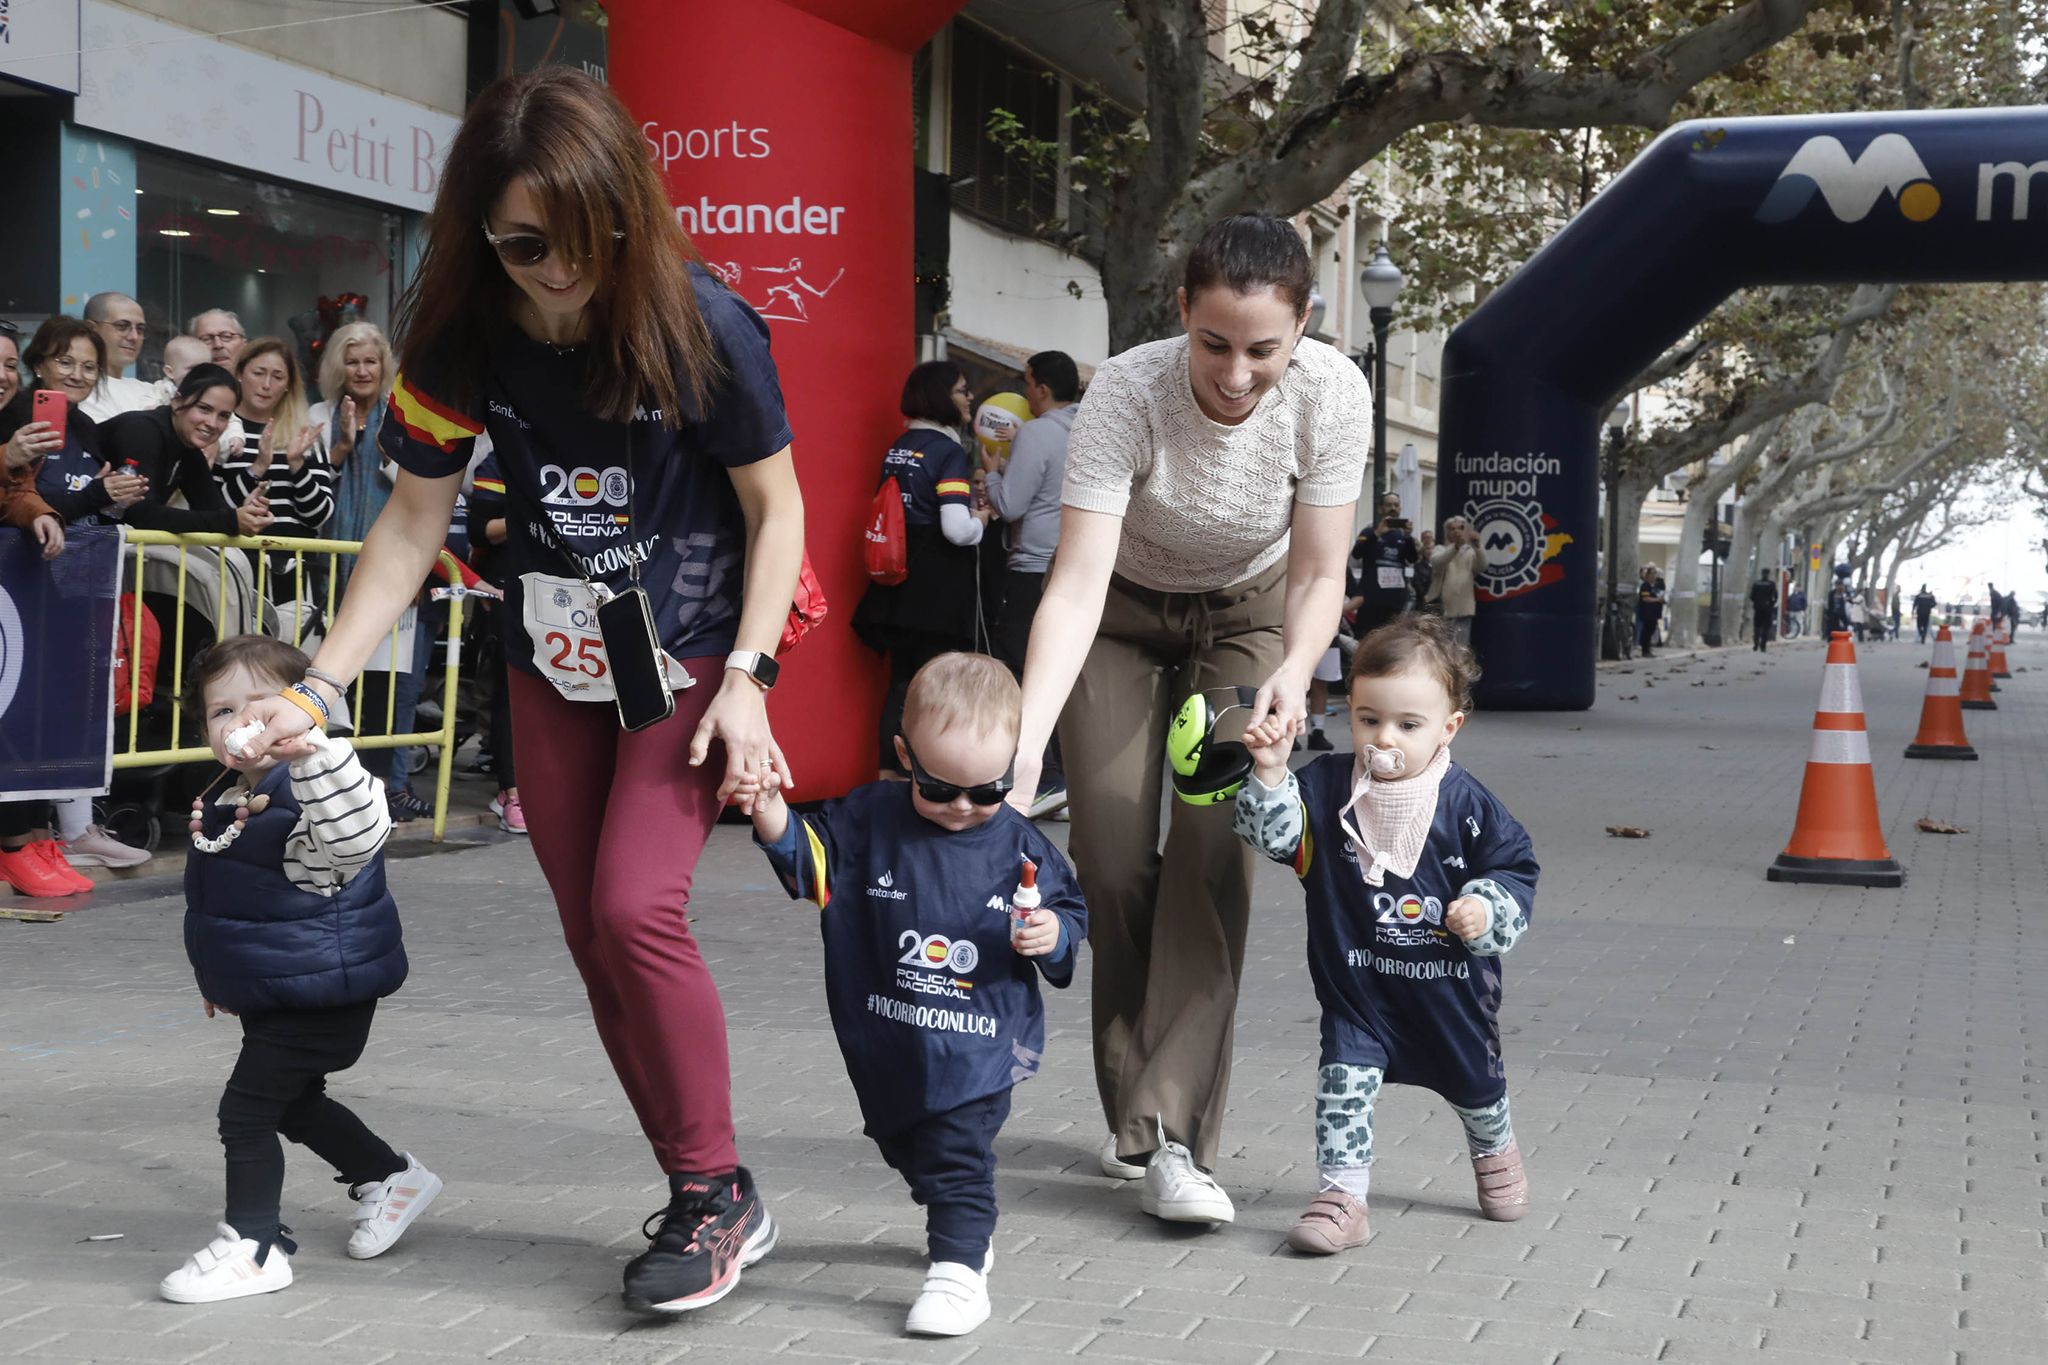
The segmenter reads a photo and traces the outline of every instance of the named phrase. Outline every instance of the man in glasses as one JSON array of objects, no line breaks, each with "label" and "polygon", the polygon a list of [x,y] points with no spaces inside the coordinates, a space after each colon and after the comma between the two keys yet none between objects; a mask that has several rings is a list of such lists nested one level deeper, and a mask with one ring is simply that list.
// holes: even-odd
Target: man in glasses
[{"label": "man in glasses", "polygon": [[237,315],[229,310],[214,309],[203,312],[192,319],[188,327],[189,333],[208,344],[211,362],[231,368],[235,356],[247,339],[247,334]]},{"label": "man in glasses", "polygon": [[107,365],[94,390],[79,407],[96,422],[104,422],[121,413],[160,405],[154,386],[138,378],[126,376],[127,370],[135,364],[147,335],[143,306],[127,294],[103,291],[87,299],[83,312],[83,319],[95,327],[105,344]]},{"label": "man in glasses", "polygon": [[[962,1336],[990,1316],[987,1281],[995,1221],[993,1139],[1010,1111],[1012,1085],[1035,1074],[1045,1043],[1038,975],[1060,988],[1070,983],[1087,916],[1077,882],[1062,856],[1028,819],[1006,804],[1021,722],[1021,692],[1008,667],[987,656],[954,652],[923,665],[909,685],[896,747],[913,781],[873,783],[811,813],[794,817],[780,796],[772,768],[753,788],[755,837],[791,894],[821,907],[828,1008],[870,1136],[927,1210],[929,1273],[905,1325],[913,1335]],[[1018,895],[1025,867],[1034,868],[1036,899]]]}]

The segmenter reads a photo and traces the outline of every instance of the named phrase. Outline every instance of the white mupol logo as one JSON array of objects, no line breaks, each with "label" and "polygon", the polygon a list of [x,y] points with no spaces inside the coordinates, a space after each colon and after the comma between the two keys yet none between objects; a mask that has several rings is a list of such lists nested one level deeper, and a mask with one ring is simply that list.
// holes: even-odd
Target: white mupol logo
[{"label": "white mupol logo", "polygon": [[1903,135],[1888,132],[1872,139],[1860,156],[1852,158],[1840,140],[1832,136],[1810,137],[1791,157],[1754,215],[1757,221],[1769,224],[1784,223],[1800,215],[1818,194],[1839,222],[1860,223],[1887,192],[1895,197],[1901,215],[1913,222],[1925,221],[1939,210],[1941,199],[1918,152]]}]

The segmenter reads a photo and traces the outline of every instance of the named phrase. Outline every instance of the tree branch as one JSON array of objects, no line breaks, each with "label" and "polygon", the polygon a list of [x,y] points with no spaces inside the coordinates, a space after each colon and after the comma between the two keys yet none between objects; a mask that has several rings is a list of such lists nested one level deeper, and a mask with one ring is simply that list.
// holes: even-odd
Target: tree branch
[{"label": "tree branch", "polygon": [[1401,134],[1428,123],[1459,122],[1517,128],[1554,128],[1622,125],[1661,128],[1678,100],[1702,80],[1737,65],[1797,31],[1820,0],[1755,0],[1608,69],[1553,71],[1541,70],[1542,49],[1535,43],[1477,51],[1408,52],[1388,72],[1359,74],[1344,82],[1331,100],[1305,108],[1295,119],[1274,129],[1260,146],[1206,172],[1190,187],[1194,198],[1223,213],[1252,203],[1297,205],[1315,202],[1338,188],[1355,168],[1373,159]]}]

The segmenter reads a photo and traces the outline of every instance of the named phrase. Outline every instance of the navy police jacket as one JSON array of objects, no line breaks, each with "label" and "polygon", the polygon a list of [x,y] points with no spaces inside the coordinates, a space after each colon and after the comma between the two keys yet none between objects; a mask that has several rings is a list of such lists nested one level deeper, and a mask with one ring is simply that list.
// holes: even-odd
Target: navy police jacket
[{"label": "navy police jacket", "polygon": [[[1064,988],[1072,979],[1078,941],[1086,934],[1086,912],[1078,885],[1058,849],[1007,804],[981,826],[950,833],[915,813],[908,783],[879,782],[862,787],[810,814],[791,813],[789,826],[777,845],[761,845],[792,897],[812,899],[820,908],[828,1008],[870,1135],[882,1136],[1008,1088],[1036,1073],[1044,1047],[1044,1016],[1037,977]],[[1052,954],[1028,959],[1011,948],[1009,906],[1026,857],[1036,864],[1041,906],[1058,916],[1062,939]]]},{"label": "navy police jacket", "polygon": [[1444,909],[1474,881],[1488,879],[1513,898],[1525,923],[1532,910],[1539,869],[1525,829],[1463,766],[1452,763],[1442,781],[1431,831],[1412,878],[1385,877],[1382,887],[1370,887],[1361,876],[1355,848],[1338,821],[1352,788],[1353,757],[1331,753],[1297,771],[1306,825],[1292,863],[1306,890],[1309,969],[1322,1010],[1321,1061],[1382,1067],[1389,1082],[1420,1085],[1463,1107],[1483,1107],[1506,1092],[1497,1018],[1502,996],[1501,959],[1473,951],[1443,924]]},{"label": "navy police jacket", "polygon": [[[284,871],[286,844],[302,813],[291,789],[289,764],[279,763],[259,779],[255,791],[269,796],[268,807],[252,815],[237,840],[216,854],[191,849],[185,874],[187,906],[184,929],[187,952],[204,998],[238,1013],[346,1006],[391,995],[404,983],[408,970],[398,911],[386,885],[382,850],[330,897],[294,885]],[[209,804],[203,815],[203,834],[214,838],[233,822],[233,809]]]}]

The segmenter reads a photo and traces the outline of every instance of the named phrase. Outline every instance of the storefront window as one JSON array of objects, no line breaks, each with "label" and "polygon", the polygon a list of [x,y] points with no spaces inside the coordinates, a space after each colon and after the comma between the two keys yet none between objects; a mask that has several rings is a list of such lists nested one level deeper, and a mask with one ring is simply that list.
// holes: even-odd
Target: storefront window
[{"label": "storefront window", "polygon": [[[137,149],[137,292],[151,332],[135,373],[146,380],[159,376],[163,343],[202,311],[219,308],[237,313],[248,336],[275,335],[295,341],[309,387],[316,372],[312,347],[334,328],[334,301],[359,294],[362,317],[388,329],[400,289],[402,215],[305,189],[236,175],[143,149]],[[331,301],[323,318],[322,299]]]}]

